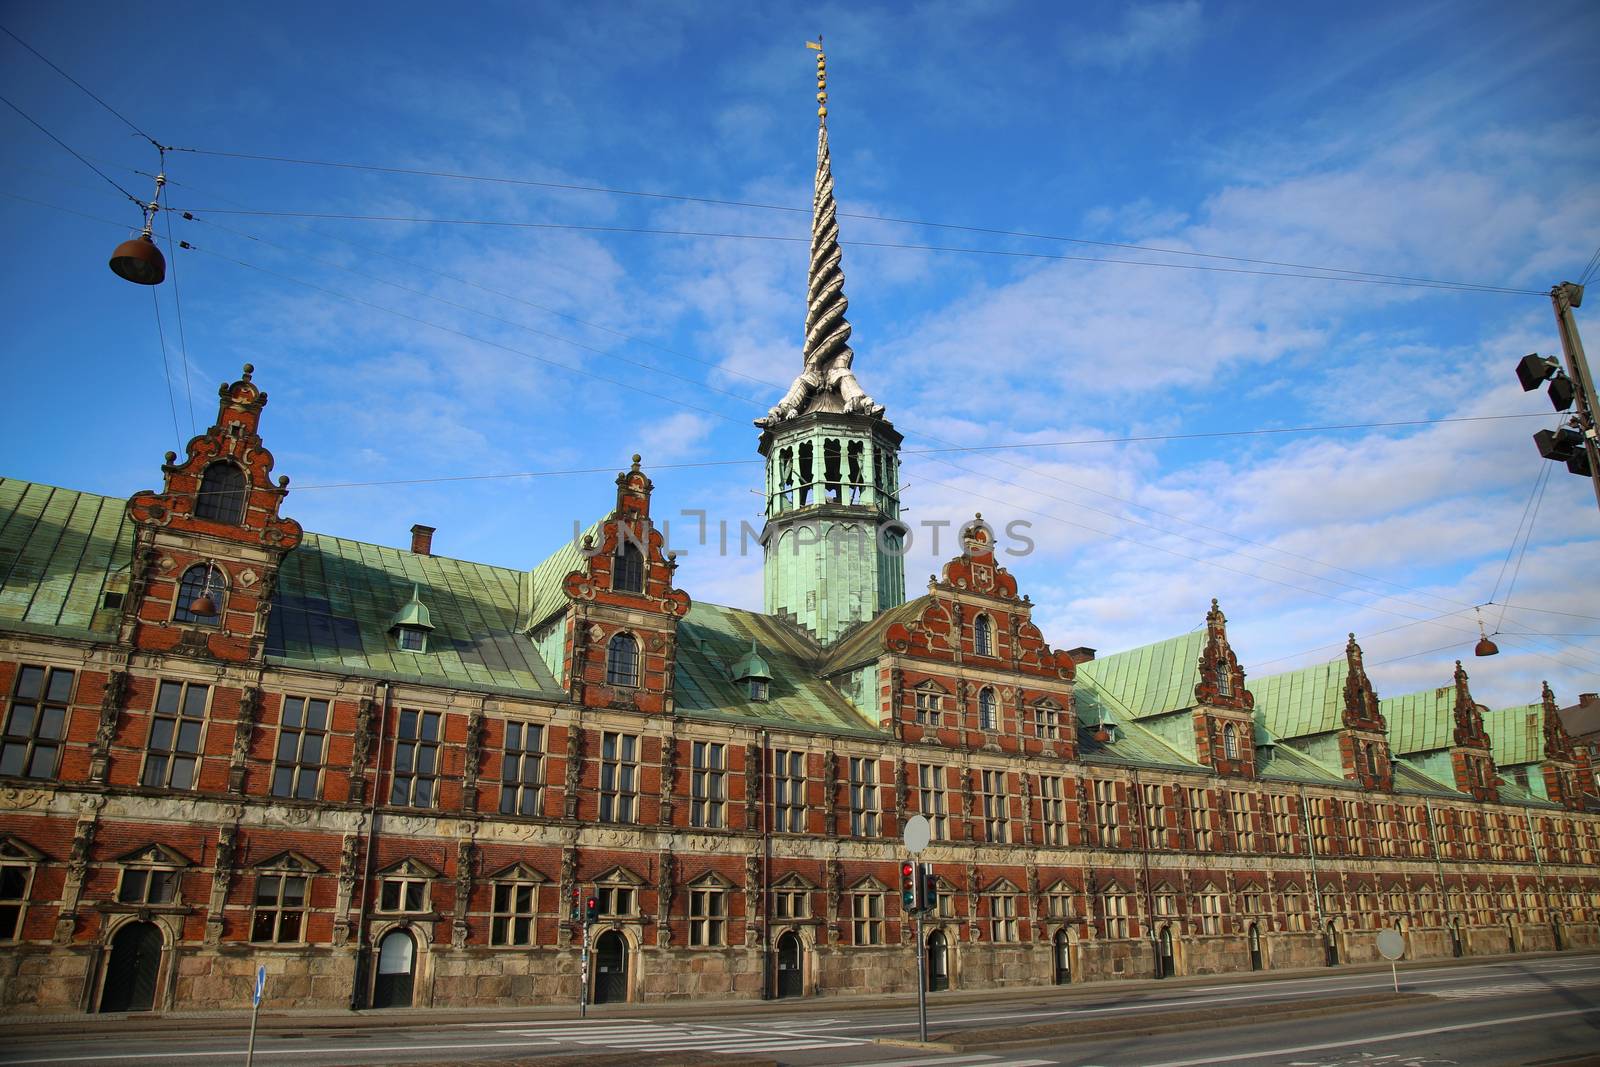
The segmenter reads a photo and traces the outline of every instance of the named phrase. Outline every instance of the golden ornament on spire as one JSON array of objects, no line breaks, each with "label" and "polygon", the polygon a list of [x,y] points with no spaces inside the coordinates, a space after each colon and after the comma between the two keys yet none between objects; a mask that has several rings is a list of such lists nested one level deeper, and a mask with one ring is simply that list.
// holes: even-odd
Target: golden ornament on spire
[{"label": "golden ornament on spire", "polygon": [[806,47],[818,52],[817,61],[817,89],[818,113],[819,119],[825,122],[827,113],[826,72],[826,58],[822,48],[820,34],[818,41],[806,41]]}]

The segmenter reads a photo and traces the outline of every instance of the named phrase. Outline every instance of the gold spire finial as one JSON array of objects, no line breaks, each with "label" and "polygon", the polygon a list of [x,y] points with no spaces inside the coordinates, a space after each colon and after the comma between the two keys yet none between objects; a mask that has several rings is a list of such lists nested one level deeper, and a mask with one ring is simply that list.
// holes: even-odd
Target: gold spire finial
[{"label": "gold spire finial", "polygon": [[817,52],[817,88],[818,114],[819,120],[825,124],[827,113],[826,70],[826,59],[822,44],[822,37],[820,33],[817,41],[807,41],[805,46]]}]

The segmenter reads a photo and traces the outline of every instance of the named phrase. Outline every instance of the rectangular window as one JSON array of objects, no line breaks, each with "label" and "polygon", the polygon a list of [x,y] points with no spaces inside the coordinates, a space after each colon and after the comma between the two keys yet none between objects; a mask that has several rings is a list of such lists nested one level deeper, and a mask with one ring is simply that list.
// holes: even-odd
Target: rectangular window
[{"label": "rectangular window", "polygon": [[392,877],[381,880],[379,910],[385,912],[423,912],[427,906],[427,881],[421,878],[405,877]]},{"label": "rectangular window", "polygon": [[636,736],[604,731],[602,738],[599,821],[603,823],[632,824],[637,818],[637,784],[638,780],[637,753],[638,740]]},{"label": "rectangular window", "polygon": [[937,900],[936,915],[942,919],[951,919],[955,917],[954,894],[946,887],[941,884],[937,893]]},{"label": "rectangular window", "polygon": [[507,721],[502,764],[502,783],[499,808],[501,814],[536,816],[543,813],[543,757],[544,731],[542,726],[530,723]]},{"label": "rectangular window", "polygon": [[1126,896],[1119,892],[1102,894],[1102,913],[1107,939],[1127,939],[1130,935],[1130,928],[1128,916]]},{"label": "rectangular window", "polygon": [[1144,810],[1146,836],[1149,847],[1159,849],[1167,846],[1167,829],[1163,786],[1147,784],[1141,786],[1141,794]]},{"label": "rectangular window", "polygon": [[429,808],[435,805],[438,774],[438,762],[441,734],[441,713],[403,709],[399,718],[390,803],[397,806]]},{"label": "rectangular window", "polygon": [[1203,788],[1188,788],[1187,795],[1194,835],[1196,849],[1200,851],[1211,851],[1215,846],[1215,839],[1210,802],[1209,791]]},{"label": "rectangular window", "polygon": [[1316,798],[1310,801],[1312,816],[1312,834],[1315,852],[1319,855],[1328,855],[1330,842],[1329,807],[1333,802],[1326,798]]},{"label": "rectangular window", "polygon": [[135,904],[171,904],[176,900],[180,872],[170,868],[130,867],[123,870],[117,898],[119,902]]},{"label": "rectangular window", "polygon": [[189,790],[196,785],[199,754],[209,688],[205,685],[162,681],[159,685],[152,720],[145,766],[141,781],[146,786]]},{"label": "rectangular window", "polygon": [[1063,846],[1067,843],[1066,821],[1063,779],[1057,776],[1043,775],[1038,778],[1044,845]]},{"label": "rectangular window", "polygon": [[535,944],[538,885],[530,882],[496,882],[493,887],[490,945],[499,946],[530,946]]},{"label": "rectangular window", "polygon": [[1063,887],[1058,887],[1049,891],[1046,896],[1047,914],[1051,919],[1067,919],[1073,916],[1073,896],[1070,890]]},{"label": "rectangular window", "polygon": [[773,757],[775,831],[782,833],[803,833],[806,829],[806,790],[805,753],[791,750],[774,750]]},{"label": "rectangular window", "polygon": [[1216,935],[1222,932],[1223,901],[1221,893],[1201,893],[1200,900],[1202,923],[1202,933],[1210,935]]},{"label": "rectangular window", "polygon": [[981,777],[986,836],[986,840],[992,843],[1008,843],[1010,838],[1009,801],[1006,789],[1006,776],[1004,771],[984,770]]},{"label": "rectangular window", "polygon": [[921,764],[917,768],[920,813],[928,820],[931,839],[936,840],[946,840],[948,835],[947,802],[945,783],[945,769],[941,766]]},{"label": "rectangular window", "polygon": [[637,894],[634,887],[623,885],[601,885],[596,887],[597,910],[601,916],[626,917],[637,915]]},{"label": "rectangular window", "polygon": [[938,690],[929,689],[919,689],[914,692],[915,719],[918,724],[937,726],[940,721],[940,703]]},{"label": "rectangular window", "polygon": [[996,943],[1011,943],[1019,940],[1016,913],[1016,899],[1014,895],[1007,893],[989,895],[990,923],[990,941]]},{"label": "rectangular window", "polygon": [[63,739],[73,680],[73,671],[23,665],[18,672],[0,743],[0,774],[46,779],[56,775],[60,744]]},{"label": "rectangular window", "polygon": [[317,799],[319,779],[325,756],[329,702],[325,700],[286,696],[283,705],[272,783],[272,794],[277,797]]},{"label": "rectangular window", "polygon": [[776,919],[801,919],[808,918],[810,914],[810,892],[804,889],[786,888],[773,891],[773,914]]},{"label": "rectangular window", "polygon": [[1270,799],[1273,838],[1275,850],[1281,854],[1288,854],[1296,851],[1291,818],[1293,798],[1282,794],[1275,794]]},{"label": "rectangular window", "polygon": [[1249,795],[1241,791],[1233,791],[1230,795],[1230,812],[1236,851],[1251,852],[1255,850],[1255,836]]},{"label": "rectangular window", "polygon": [[882,945],[884,940],[883,894],[875,892],[864,892],[852,894],[852,914],[853,944],[860,946]]},{"label": "rectangular window", "polygon": [[1055,705],[1046,700],[1035,705],[1036,723],[1036,732],[1038,737],[1049,740],[1058,739],[1060,732],[1060,722],[1061,710]]},{"label": "rectangular window", "polygon": [[725,745],[721,743],[693,742],[692,750],[691,824],[696,827],[717,828],[724,826],[725,804]]},{"label": "rectangular window", "polygon": [[1114,847],[1119,844],[1116,796],[1116,783],[1106,780],[1095,780],[1093,786],[1095,822],[1098,844],[1104,847]]},{"label": "rectangular window", "polygon": [[1307,917],[1306,900],[1304,894],[1296,889],[1291,889],[1284,894],[1284,904],[1286,916],[1287,927],[1290,932],[1305,932],[1307,928]]},{"label": "rectangular window", "polygon": [[704,888],[690,890],[690,945],[694,947],[714,947],[724,945],[725,915],[725,892],[719,888]]},{"label": "rectangular window", "polygon": [[851,828],[851,836],[876,837],[879,831],[877,771],[878,767],[876,759],[852,757],[849,765]]},{"label": "rectangular window", "polygon": [[304,921],[307,902],[307,878],[303,875],[262,873],[257,879],[251,941],[258,943],[295,943],[303,940]]},{"label": "rectangular window", "polygon": [[1353,801],[1341,801],[1340,805],[1344,832],[1349,852],[1356,855],[1364,854],[1366,850],[1363,837],[1358,804]]},{"label": "rectangular window", "polygon": [[0,941],[14,941],[21,937],[26,906],[30,891],[33,868],[32,864],[6,863],[0,865]]}]

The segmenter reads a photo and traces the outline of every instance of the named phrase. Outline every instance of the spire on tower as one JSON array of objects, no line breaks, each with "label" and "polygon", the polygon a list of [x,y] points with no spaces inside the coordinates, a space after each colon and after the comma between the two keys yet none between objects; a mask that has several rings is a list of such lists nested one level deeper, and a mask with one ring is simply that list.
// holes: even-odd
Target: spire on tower
[{"label": "spire on tower", "polygon": [[799,415],[815,411],[844,412],[881,416],[885,409],[864,392],[851,369],[854,354],[848,343],[852,328],[845,316],[848,303],[843,291],[844,281],[827,125],[826,57],[819,42],[807,42],[807,46],[817,51],[817,94],[819,126],[807,295],[808,299],[803,350],[804,368],[782,400],[756,425],[771,427]]}]

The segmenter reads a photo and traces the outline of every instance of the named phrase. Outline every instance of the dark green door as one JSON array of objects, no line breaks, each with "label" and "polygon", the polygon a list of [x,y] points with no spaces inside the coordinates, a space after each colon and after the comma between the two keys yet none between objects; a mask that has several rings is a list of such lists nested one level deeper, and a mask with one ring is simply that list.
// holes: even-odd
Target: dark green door
[{"label": "dark green door", "polygon": [[1249,929],[1249,943],[1251,966],[1251,970],[1262,970],[1263,962],[1259,928],[1253,923]]},{"label": "dark green door", "polygon": [[411,1007],[414,983],[415,943],[410,935],[402,930],[393,930],[384,936],[380,944],[377,976],[374,987],[373,1004],[374,1008]]},{"label": "dark green door", "polygon": [[114,937],[101,996],[100,1012],[148,1011],[153,1007],[163,942],[159,928],[148,922],[135,922],[123,926]]},{"label": "dark green door", "polygon": [[627,953],[624,938],[615,931],[606,931],[597,941],[595,947],[596,968],[594,990],[595,1004],[618,1002],[625,1002],[628,998]]},{"label": "dark green door", "polygon": [[803,973],[802,952],[800,938],[791,930],[780,937],[777,950],[777,994],[778,998],[798,997],[803,995]]},{"label": "dark green door", "polygon": [[1069,984],[1071,980],[1071,944],[1065,929],[1057,932],[1053,941],[1054,983],[1058,985]]},{"label": "dark green door", "polygon": [[928,989],[935,992],[948,989],[949,985],[947,943],[944,933],[935,930],[928,938],[926,947],[927,957],[927,973]]}]

